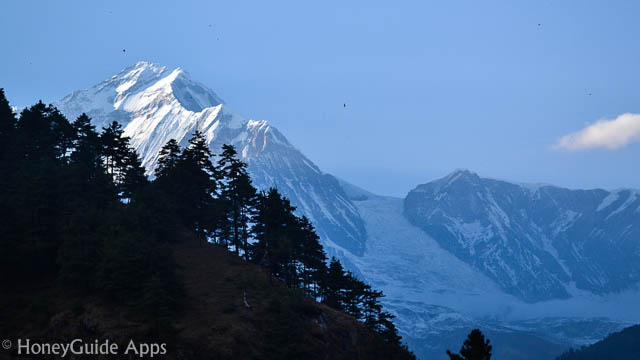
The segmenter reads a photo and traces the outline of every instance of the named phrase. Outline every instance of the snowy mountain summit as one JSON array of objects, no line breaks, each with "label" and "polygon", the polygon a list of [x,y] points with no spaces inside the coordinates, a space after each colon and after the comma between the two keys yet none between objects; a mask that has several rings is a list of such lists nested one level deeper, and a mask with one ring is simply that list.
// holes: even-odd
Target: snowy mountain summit
[{"label": "snowy mountain summit", "polygon": [[155,168],[160,148],[173,138],[183,147],[197,129],[205,134],[213,154],[218,153],[223,144],[233,144],[249,166],[249,170],[256,186],[262,189],[275,185],[301,212],[312,220],[327,247],[338,250],[343,248],[357,254],[363,253],[366,236],[363,223],[356,209],[333,176],[324,173],[289,142],[280,132],[265,121],[254,121],[237,114],[213,91],[191,78],[189,74],[179,67],[173,69],[149,62],[139,62],[89,89],[73,92],[55,104],[68,118],[74,119],[82,113],[89,115],[98,130],[115,120],[123,126],[125,135],[131,137],[131,143],[138,153],[149,174]]},{"label": "snowy mountain summit", "polygon": [[125,128],[125,135],[131,137],[133,145],[140,155],[147,170],[153,170],[161,147],[170,139],[177,139],[183,146],[195,130],[205,131],[213,139],[215,130],[221,128],[239,128],[248,121],[236,115],[228,114],[226,105],[215,93],[194,80],[181,68],[172,69],[148,62],[139,62],[133,66],[124,69],[118,74],[87,90],[76,91],[65,97],[57,104],[60,110],[70,118],[74,119],[83,112],[90,116],[98,129],[114,121],[118,121]]},{"label": "snowy mountain summit", "polygon": [[419,227],[438,241],[440,245],[460,259],[472,265],[497,282],[506,291],[530,302],[571,297],[577,289],[600,295],[626,290],[638,283],[640,274],[640,191],[629,189],[611,191],[601,190],[573,190],[547,185],[524,185],[484,178],[466,170],[458,170],[443,178],[416,187],[405,199],[404,212],[411,223]]}]

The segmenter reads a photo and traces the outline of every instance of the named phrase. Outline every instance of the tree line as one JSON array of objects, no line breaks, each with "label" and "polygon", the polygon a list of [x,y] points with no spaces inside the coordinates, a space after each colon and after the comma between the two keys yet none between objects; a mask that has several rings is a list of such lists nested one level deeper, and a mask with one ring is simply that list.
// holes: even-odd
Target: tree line
[{"label": "tree line", "polygon": [[383,293],[370,287],[344,268],[336,258],[328,259],[310,220],[295,213],[295,208],[275,187],[259,192],[253,185],[245,163],[239,159],[236,149],[230,145],[223,145],[220,154],[212,154],[204,135],[197,130],[182,149],[176,140],[169,140],[159,153],[153,179],[148,178],[138,156],[118,123],[114,122],[98,131],[84,113],[71,123],[53,106],[40,102],[15,115],[0,88],[0,213],[0,227],[3,232],[0,256],[0,271],[16,284],[25,284],[42,279],[51,279],[73,291],[86,292],[102,289],[115,300],[139,310],[157,321],[169,319],[177,307],[182,293],[170,247],[190,232],[199,241],[218,244],[245,260],[263,266],[272,281],[279,281],[310,298],[351,315],[375,332],[390,349],[404,346],[392,321],[393,316],[384,310],[380,302]]}]

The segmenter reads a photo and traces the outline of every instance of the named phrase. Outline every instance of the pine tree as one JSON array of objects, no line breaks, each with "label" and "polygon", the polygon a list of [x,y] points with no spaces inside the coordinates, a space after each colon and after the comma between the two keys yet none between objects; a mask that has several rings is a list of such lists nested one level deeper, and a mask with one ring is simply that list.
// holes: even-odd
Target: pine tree
[{"label": "pine tree", "polygon": [[121,194],[121,198],[126,199],[133,199],[136,194],[149,182],[145,174],[145,170],[136,152],[132,148],[127,148],[127,152],[122,164],[123,168],[121,173],[122,175],[121,182],[119,185],[119,193]]},{"label": "pine tree", "polygon": [[219,204],[224,208],[224,220],[227,225],[222,228],[222,233],[223,241],[227,242],[234,246],[236,254],[239,254],[239,249],[242,248],[245,259],[248,259],[248,249],[250,234],[249,224],[255,215],[256,210],[257,192],[252,183],[247,171],[247,164],[241,161],[237,157],[237,153],[233,145],[222,145],[223,151],[218,162],[218,167],[221,174],[220,175],[223,180],[219,198]]},{"label": "pine tree", "polygon": [[187,186],[183,168],[183,164],[181,160],[181,149],[176,140],[171,138],[162,148],[159,154],[155,171],[155,178],[150,187],[145,187],[142,195],[139,194],[137,201],[141,202],[157,219],[163,219],[162,224],[168,231],[164,232],[163,236],[170,234],[176,234],[184,228],[192,229],[193,224],[189,224],[187,217],[184,213],[183,209],[189,206],[189,201],[183,197],[183,189]]},{"label": "pine tree", "polygon": [[[7,261],[18,276],[39,277],[56,272],[56,255],[62,231],[59,225],[62,221],[60,211],[66,204],[60,179],[65,178],[64,168],[69,143],[69,122],[53,107],[39,103],[23,111],[15,125],[15,130],[10,126],[4,129],[13,133],[7,144],[7,151],[0,156],[8,161],[3,161],[0,194],[3,209],[0,221],[3,231],[2,237],[6,242],[6,250],[10,257]],[[11,116],[8,104],[4,104],[4,113]]]},{"label": "pine tree", "polygon": [[118,183],[121,169],[122,169],[128,143],[128,138],[123,137],[124,132],[120,124],[114,121],[108,126],[103,128],[100,138],[102,146],[102,151],[107,171],[107,173],[113,176],[115,182]]},{"label": "pine tree", "polygon": [[99,134],[95,131],[95,127],[91,124],[91,120],[86,114],[82,114],[71,124],[75,130],[74,143],[74,151],[71,153],[69,165],[69,175],[67,180],[66,189],[68,198],[88,203],[93,207],[97,209],[103,209],[114,200],[116,190],[112,180],[106,171],[106,168],[103,162],[103,149]]},{"label": "pine tree", "polygon": [[328,268],[326,276],[323,282],[323,303],[337,310],[343,311],[345,307],[344,302],[344,290],[346,286],[345,279],[345,272],[340,262],[334,257],[332,257]]},{"label": "pine tree", "polygon": [[378,299],[384,296],[382,291],[374,290],[368,285],[365,286],[363,301],[362,300],[363,314],[363,319],[366,326],[371,329],[375,330],[378,328],[380,315],[382,311],[382,306]]},{"label": "pine tree", "polygon": [[193,135],[189,140],[189,146],[185,148],[181,155],[181,160],[191,162],[200,170],[211,176],[215,173],[216,170],[211,161],[213,155],[207,144],[207,140],[204,134],[199,131],[195,131]]},{"label": "pine tree", "polygon": [[62,114],[54,107],[38,102],[38,103],[23,111],[16,125],[17,134],[16,135],[19,146],[18,150],[24,158],[33,161],[57,161],[64,157],[71,146],[74,135],[74,131]]},{"label": "pine tree", "polygon": [[120,124],[114,121],[108,127],[104,127],[100,137],[102,148],[103,161],[107,172],[112,178],[116,186],[119,195],[121,199],[128,200],[132,198],[136,191],[147,183],[145,171],[137,154],[130,146],[130,138],[122,135],[124,132]]},{"label": "pine tree", "polygon": [[169,176],[171,172],[175,170],[176,165],[179,160],[181,151],[179,145],[175,139],[170,139],[162,148],[159,154],[158,161],[157,159],[158,164],[155,170],[155,175],[158,179],[164,176]]},{"label": "pine tree", "polygon": [[351,315],[355,318],[359,320],[363,317],[362,309],[363,311],[362,304],[365,295],[366,285],[358,279],[349,270],[345,274],[344,284],[345,282],[345,288],[343,292],[344,296],[343,300],[344,304],[345,312]]},{"label": "pine tree", "polygon": [[446,352],[451,360],[490,360],[492,355],[492,347],[490,344],[490,340],[486,339],[479,329],[473,329],[469,334],[458,354],[451,353],[448,349]]},{"label": "pine tree", "polygon": [[374,342],[373,349],[375,359],[400,359],[415,360],[416,358],[414,354],[410,351],[408,349],[406,345],[402,344],[400,336],[397,329],[391,320],[395,317],[387,312],[383,311],[379,315],[378,319],[376,320],[377,326],[373,329],[378,335],[378,341]]},{"label": "pine tree", "polygon": [[52,129],[56,139],[55,143],[56,155],[64,164],[68,163],[70,154],[73,149],[76,134],[76,130],[70,122],[54,107],[50,106],[53,111],[50,117],[52,124]]},{"label": "pine tree", "polygon": [[215,202],[214,198],[217,194],[218,183],[217,178],[217,170],[211,161],[212,154],[208,146],[206,136],[197,130],[189,141],[189,146],[183,150],[177,163],[176,167],[179,175],[176,179],[180,196],[183,200],[180,202],[181,206],[179,209],[185,222],[190,228],[195,229],[198,238],[203,239],[214,221],[210,218]]},{"label": "pine tree", "polygon": [[0,204],[0,226],[3,230],[3,235],[0,239],[0,247],[6,250],[0,252],[0,273],[9,273],[9,269],[15,270],[16,265],[12,264],[14,263],[17,250],[17,243],[18,235],[15,230],[15,223],[12,219],[14,211],[10,208],[13,203],[12,199],[15,199],[16,185],[14,181],[15,172],[17,167],[15,143],[16,129],[17,124],[15,116],[4,93],[4,89],[0,88],[0,175]]},{"label": "pine tree", "polygon": [[95,126],[92,125],[90,119],[86,114],[82,114],[71,124],[76,132],[75,140],[74,144],[75,150],[71,156],[71,162],[78,167],[82,167],[87,177],[91,177],[98,173],[104,173],[105,169],[103,167],[102,158],[103,150],[99,135],[95,130]]},{"label": "pine tree", "polygon": [[379,313],[377,321],[377,332],[386,343],[401,346],[401,338],[398,333],[397,329],[393,323],[391,319],[396,318],[391,314],[385,311]]},{"label": "pine tree", "polygon": [[95,236],[95,229],[99,228],[103,218],[117,198],[114,185],[103,164],[102,157],[102,146],[99,136],[87,115],[82,113],[72,124],[76,132],[74,144],[74,150],[70,157],[69,171],[64,185],[66,201],[66,209],[62,224],[63,239],[58,254],[58,261],[63,282],[85,289],[90,286],[97,266],[96,260],[101,248],[101,240]]},{"label": "pine tree", "polygon": [[327,259],[326,255],[313,226],[307,217],[297,218],[296,234],[294,235],[298,240],[298,246],[297,257],[301,264],[300,275],[302,286],[310,297],[317,298],[320,296],[320,286],[327,270],[326,263]]},{"label": "pine tree", "polygon": [[268,192],[262,194],[259,198],[253,231],[256,241],[251,247],[251,260],[264,266],[268,269],[271,276],[275,276],[286,283],[288,285],[292,285],[292,277],[295,277],[295,269],[292,269],[293,255],[294,249],[292,236],[292,227],[295,222],[294,207],[290,204],[289,200],[282,196],[275,188],[271,188]]},{"label": "pine tree", "polygon": [[212,154],[207,144],[207,140],[201,132],[197,131],[189,141],[189,146],[181,151],[175,139],[170,140],[159,153],[158,166],[155,172],[156,178],[154,186],[161,191],[166,199],[166,203],[172,208],[168,210],[179,217],[183,225],[196,231],[198,239],[204,239],[211,234],[217,223],[212,214],[216,214],[216,198],[218,186],[218,171],[211,161]]},{"label": "pine tree", "polygon": [[9,103],[5,96],[4,89],[0,88],[0,161],[2,161],[7,151],[10,147],[14,136],[16,131],[16,120],[15,115],[9,104]]}]

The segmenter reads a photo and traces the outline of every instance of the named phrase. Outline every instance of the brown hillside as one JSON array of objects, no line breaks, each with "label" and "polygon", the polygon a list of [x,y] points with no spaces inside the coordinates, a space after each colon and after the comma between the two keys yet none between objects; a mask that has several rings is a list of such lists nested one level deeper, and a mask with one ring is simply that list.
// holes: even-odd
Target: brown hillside
[{"label": "brown hillside", "polygon": [[[17,339],[30,338],[32,342],[68,342],[81,337],[86,343],[110,341],[119,344],[119,358],[141,358],[134,354],[127,357],[123,353],[130,339],[138,343],[167,342],[166,355],[155,355],[154,359],[370,359],[380,356],[380,343],[376,336],[351,317],[305,298],[275,281],[271,285],[266,273],[259,267],[245,262],[221,247],[207,244],[192,243],[176,246],[174,250],[179,275],[184,286],[184,293],[178,314],[168,321],[169,327],[147,322],[124,306],[115,306],[105,294],[88,296],[70,293],[50,283],[20,288],[4,288],[0,297],[0,335],[14,343],[11,351],[0,350],[0,358],[29,358],[15,354]],[[67,355],[64,359],[113,359],[114,356],[91,356]]]}]

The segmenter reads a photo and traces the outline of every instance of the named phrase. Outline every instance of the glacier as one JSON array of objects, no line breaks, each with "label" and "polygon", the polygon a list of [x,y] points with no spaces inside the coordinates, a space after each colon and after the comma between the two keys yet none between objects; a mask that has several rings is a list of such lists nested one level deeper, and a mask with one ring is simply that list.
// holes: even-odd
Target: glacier
[{"label": "glacier", "polygon": [[[637,310],[640,294],[638,284],[631,284],[625,291],[597,294],[567,284],[567,296],[535,301],[524,299],[517,292],[511,291],[475,264],[457,256],[405,216],[405,198],[379,196],[341,180],[341,184],[358,209],[365,223],[368,235],[364,255],[346,254],[350,263],[356,266],[360,274],[375,287],[382,289],[386,295],[382,303],[397,317],[396,322],[402,336],[421,359],[447,359],[445,349],[457,350],[465,336],[472,328],[481,328],[492,340],[496,351],[494,359],[552,359],[570,347],[578,347],[592,343],[635,322],[640,322],[640,314]],[[464,181],[464,175],[458,171],[433,185],[443,191],[458,181]],[[533,191],[531,186],[517,185],[528,191]],[[478,232],[467,232],[467,236],[476,236]],[[441,199],[451,195],[439,194]],[[494,204],[486,206],[492,211]]]}]

